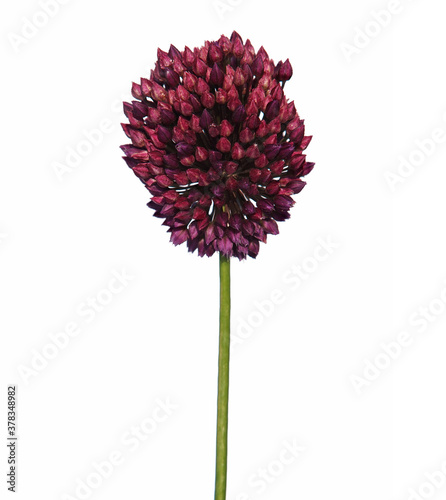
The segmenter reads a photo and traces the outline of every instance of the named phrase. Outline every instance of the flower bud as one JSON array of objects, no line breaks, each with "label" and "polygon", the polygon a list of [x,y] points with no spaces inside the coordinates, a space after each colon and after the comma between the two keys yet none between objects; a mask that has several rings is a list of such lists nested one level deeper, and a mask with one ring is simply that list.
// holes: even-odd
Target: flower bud
[{"label": "flower bud", "polygon": [[174,87],[178,86],[180,82],[179,75],[174,71],[170,69],[167,69],[166,72],[166,79],[169,86]]},{"label": "flower bud", "polygon": [[280,107],[280,102],[276,100],[272,100],[267,106],[265,112],[265,120],[270,121],[277,117],[279,113]]},{"label": "flower bud", "polygon": [[195,57],[193,67],[195,74],[199,76],[204,77],[206,76],[207,69],[207,65],[206,64],[203,60],[198,57]]},{"label": "flower bud", "polygon": [[225,137],[229,137],[234,131],[234,126],[227,120],[223,120],[220,125],[220,135]]},{"label": "flower bud", "polygon": [[214,42],[210,44],[208,56],[209,58],[212,63],[220,62],[223,58],[223,50],[217,45],[218,44]]},{"label": "flower bud", "polygon": [[225,75],[218,64],[215,62],[210,73],[209,84],[214,86],[221,87],[223,84],[225,77]]},{"label": "flower bud", "polygon": [[232,117],[232,121],[237,124],[242,122],[244,121],[246,117],[246,113],[245,109],[243,105],[241,105],[237,107],[233,113]]},{"label": "flower bud", "polygon": [[262,75],[264,70],[264,66],[263,59],[260,55],[256,55],[258,56],[255,58],[251,67],[254,76],[258,77],[259,79]]},{"label": "flower bud", "polygon": [[171,140],[172,136],[172,131],[165,127],[166,126],[159,125],[157,128],[157,132],[159,140],[164,143],[168,143]]},{"label": "flower bud", "polygon": [[178,58],[180,61],[182,57],[182,56],[180,51],[173,45],[170,45],[169,53],[168,53],[171,59]]},{"label": "flower bud", "polygon": [[290,80],[293,74],[293,72],[291,64],[288,58],[282,65],[279,70],[278,77],[279,81],[286,81]]},{"label": "flower bud", "polygon": [[223,153],[228,153],[230,150],[231,152],[231,144],[229,140],[225,137],[221,137],[217,143],[216,148]]}]

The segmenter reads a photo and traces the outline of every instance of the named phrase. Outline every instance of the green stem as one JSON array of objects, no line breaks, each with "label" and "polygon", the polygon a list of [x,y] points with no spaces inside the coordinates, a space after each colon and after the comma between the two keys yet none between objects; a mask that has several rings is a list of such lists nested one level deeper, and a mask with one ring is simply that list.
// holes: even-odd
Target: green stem
[{"label": "green stem", "polygon": [[219,352],[218,389],[217,416],[216,464],[215,500],[226,500],[227,469],[228,404],[229,388],[229,370],[230,348],[230,259],[224,256],[220,252],[220,329]]}]

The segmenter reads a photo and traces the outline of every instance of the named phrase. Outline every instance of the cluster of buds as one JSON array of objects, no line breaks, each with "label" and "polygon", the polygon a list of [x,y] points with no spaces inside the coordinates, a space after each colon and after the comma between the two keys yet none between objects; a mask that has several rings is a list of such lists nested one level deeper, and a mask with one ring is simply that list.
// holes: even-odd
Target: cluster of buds
[{"label": "cluster of buds", "polygon": [[217,252],[242,259],[258,256],[260,242],[266,242],[267,234],[279,234],[277,222],[287,220],[294,202],[292,195],[300,192],[306,184],[301,178],[311,171],[315,164],[307,162],[303,153],[312,138],[305,135],[304,123],[297,113],[293,102],[288,102],[284,94],[284,86],[293,74],[289,60],[275,64],[262,47],[256,52],[248,39],[245,44],[235,31],[230,38],[223,36],[216,42],[206,42],[203,47],[192,50],[187,47],[181,52],[172,45],[167,53],[159,49],[156,65],[149,79],[142,78],[140,84],[133,83],[132,91],[135,101],[124,103],[124,111],[129,123],[121,125],[132,143],[122,146],[127,164],[153,195],[148,205],[169,229],[172,243],[178,245],[185,242],[191,252],[196,250],[200,256],[210,256]]}]

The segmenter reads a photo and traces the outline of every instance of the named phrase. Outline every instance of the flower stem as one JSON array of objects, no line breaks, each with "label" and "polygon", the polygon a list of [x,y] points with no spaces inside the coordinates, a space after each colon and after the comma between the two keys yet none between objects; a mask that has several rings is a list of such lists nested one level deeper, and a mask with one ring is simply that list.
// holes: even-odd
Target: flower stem
[{"label": "flower stem", "polygon": [[229,371],[230,349],[230,259],[220,252],[220,328],[219,351],[218,388],[217,417],[216,463],[215,500],[226,500],[227,469],[228,404],[229,388]]}]

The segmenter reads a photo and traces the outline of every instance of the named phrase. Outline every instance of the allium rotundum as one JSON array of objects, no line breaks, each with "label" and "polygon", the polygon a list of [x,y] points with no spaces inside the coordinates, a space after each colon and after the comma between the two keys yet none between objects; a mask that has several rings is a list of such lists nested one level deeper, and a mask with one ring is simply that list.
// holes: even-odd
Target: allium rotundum
[{"label": "allium rotundum", "polygon": [[266,242],[267,234],[279,234],[277,222],[288,219],[294,202],[292,195],[300,192],[306,183],[301,179],[312,170],[314,163],[308,163],[303,153],[312,138],[305,135],[304,121],[298,115],[293,101],[289,102],[284,94],[284,86],[293,74],[289,60],[275,64],[262,46],[257,53],[248,39],[245,43],[235,31],[230,39],[225,36],[214,42],[205,42],[203,47],[192,50],[187,47],[181,52],[172,45],[167,53],[158,49],[158,58],[150,79],[142,78],[140,84],[133,83],[132,95],[137,100],[124,104],[124,112],[129,122],[122,127],[132,143],[122,146],[127,164],[153,195],[148,206],[154,209],[156,217],[163,218],[174,244],[187,243],[189,251],[208,256],[218,252],[227,257],[257,257],[260,242]]}]

